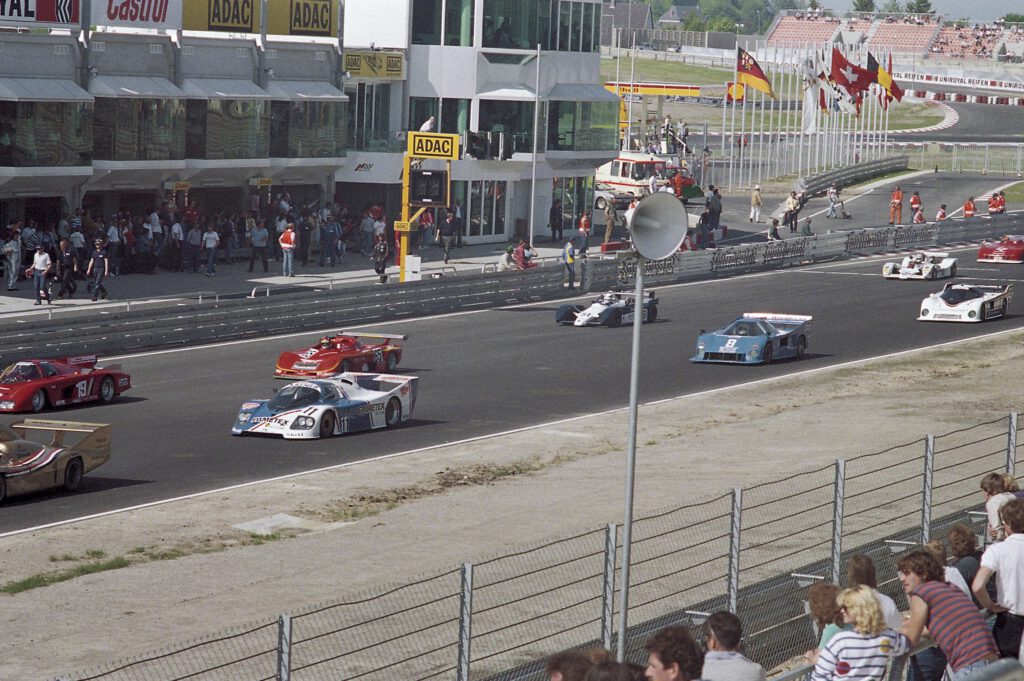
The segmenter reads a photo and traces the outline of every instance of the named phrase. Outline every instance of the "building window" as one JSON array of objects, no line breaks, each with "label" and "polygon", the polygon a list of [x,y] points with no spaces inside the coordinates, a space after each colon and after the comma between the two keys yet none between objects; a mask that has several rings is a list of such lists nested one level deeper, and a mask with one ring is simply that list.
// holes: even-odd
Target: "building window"
[{"label": "building window", "polygon": [[445,27],[444,44],[448,46],[469,47],[473,46],[473,34],[474,0],[446,0],[445,11]]},{"label": "building window", "polygon": [[534,50],[539,43],[543,49],[552,49],[551,36],[551,26],[552,6],[558,1],[546,0],[485,0],[484,5],[483,32],[483,47],[490,48]]},{"label": "building window", "polygon": [[453,134],[459,134],[469,129],[470,108],[471,100],[467,99],[460,99],[446,98],[442,100],[440,122],[438,132]]},{"label": "building window", "polygon": [[554,48],[560,51],[591,52],[599,50],[600,10],[599,5],[589,2],[562,0],[558,4],[557,23],[557,37],[553,42]]},{"label": "building window", "polygon": [[365,151],[398,151],[404,149],[404,142],[396,138],[395,132],[389,129],[391,84],[357,83],[347,86],[345,92],[350,97],[347,121],[349,132],[349,139],[353,149]]},{"label": "building window", "polygon": [[468,231],[466,235],[470,237],[505,235],[505,218],[507,181],[481,180],[470,182],[469,212]]},{"label": "building window", "polygon": [[348,125],[346,120],[347,106],[346,102],[284,101],[272,101],[270,109],[270,156],[274,158],[322,158],[343,157],[346,152],[346,136],[348,132]]},{"label": "building window", "polygon": [[439,115],[439,109],[440,99],[432,97],[410,97],[409,102],[409,114],[408,129],[412,131],[418,131],[432,117],[436,118],[433,132],[439,132],[436,122]]},{"label": "building window", "polygon": [[549,103],[547,149],[554,151],[592,151],[615,150],[618,145],[618,103],[614,101],[579,102],[567,101],[553,101]]},{"label": "building window", "polygon": [[269,157],[270,121],[270,102],[263,100],[218,99],[214,100],[188,100],[186,108],[186,158],[213,160],[228,159],[263,158]]},{"label": "building window", "polygon": [[442,0],[416,0],[412,4],[412,43],[426,45],[441,45],[441,30]]},{"label": "building window", "polygon": [[479,100],[479,117],[478,130],[482,132],[506,132],[511,142],[513,153],[533,153],[533,121],[534,101]]},{"label": "building window", "polygon": [[0,103],[0,166],[12,167],[75,166],[91,165],[93,149],[93,104],[73,102],[19,102],[5,101]]}]

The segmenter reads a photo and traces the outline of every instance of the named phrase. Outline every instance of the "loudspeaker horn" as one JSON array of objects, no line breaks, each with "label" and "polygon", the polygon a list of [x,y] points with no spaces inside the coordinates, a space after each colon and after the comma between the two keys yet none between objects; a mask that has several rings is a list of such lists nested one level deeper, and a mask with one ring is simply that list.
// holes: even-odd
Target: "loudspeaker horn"
[{"label": "loudspeaker horn", "polygon": [[674,194],[666,192],[657,192],[641,199],[631,214],[627,211],[627,223],[631,233],[634,247],[641,255],[649,260],[661,260],[667,258],[677,251],[686,235],[688,220],[685,208],[681,202]]}]

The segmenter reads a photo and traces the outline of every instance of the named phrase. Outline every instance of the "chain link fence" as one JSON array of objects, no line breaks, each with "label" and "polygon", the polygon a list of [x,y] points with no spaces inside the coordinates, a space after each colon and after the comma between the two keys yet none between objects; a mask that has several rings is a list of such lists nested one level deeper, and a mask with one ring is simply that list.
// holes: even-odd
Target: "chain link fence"
[{"label": "chain link fence", "polygon": [[[963,521],[984,532],[978,480],[989,471],[1013,471],[1024,458],[1024,441],[1016,412],[1004,417],[792,474],[634,520],[626,655],[638,662],[645,659],[642,642],[658,628],[675,623],[697,628],[711,611],[725,609],[738,613],[745,623],[747,655],[769,669],[814,646],[816,639],[805,610],[804,589],[815,580],[842,582],[848,557],[864,552],[875,561],[880,589],[907,607],[895,574],[897,554],[932,537],[942,539],[951,524]],[[622,549],[620,528],[614,524],[341,602],[327,604],[87,672],[63,677],[69,681],[149,681],[234,679],[290,681],[385,678],[398,668],[406,678],[523,681],[543,678],[543,658],[560,649],[589,646],[613,647],[621,585],[617,557]]]}]

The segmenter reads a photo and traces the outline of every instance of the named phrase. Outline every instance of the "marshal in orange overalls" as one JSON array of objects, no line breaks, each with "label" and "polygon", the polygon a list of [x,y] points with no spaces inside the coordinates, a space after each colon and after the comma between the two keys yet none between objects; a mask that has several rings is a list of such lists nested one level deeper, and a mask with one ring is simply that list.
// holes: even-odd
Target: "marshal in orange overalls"
[{"label": "marshal in orange overalls", "polygon": [[902,211],[903,193],[901,187],[897,184],[891,195],[890,208],[890,218],[889,223],[890,225],[902,223]]}]

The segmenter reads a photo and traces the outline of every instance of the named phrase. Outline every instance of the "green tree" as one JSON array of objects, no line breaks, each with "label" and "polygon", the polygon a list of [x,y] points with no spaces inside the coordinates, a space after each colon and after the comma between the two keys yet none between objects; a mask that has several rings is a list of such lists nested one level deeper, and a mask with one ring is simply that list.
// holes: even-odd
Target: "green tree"
[{"label": "green tree", "polygon": [[1007,13],[1003,18],[1003,22],[1010,24],[1024,24],[1024,14],[1016,13]]},{"label": "green tree", "polygon": [[903,13],[903,5],[897,0],[887,0],[881,7],[880,11],[889,14],[899,14]]},{"label": "green tree", "polygon": [[808,3],[808,9],[812,10],[816,10],[819,8],[819,4],[818,0],[809,0]]},{"label": "green tree", "polygon": [[871,13],[875,12],[875,5],[874,0],[854,0],[853,5],[853,10],[857,12],[864,12]]},{"label": "green tree", "polygon": [[905,12],[912,14],[930,14],[934,12],[930,0],[907,0],[905,7]]},{"label": "green tree", "polygon": [[692,12],[686,16],[682,23],[682,30],[686,31],[701,32],[705,32],[707,29],[707,24],[703,16],[700,12]]},{"label": "green tree", "polygon": [[[707,24],[707,30],[713,32],[737,32],[737,22],[732,21],[729,17],[721,16],[710,18]],[[746,27],[739,29],[739,33],[744,31]]]}]

